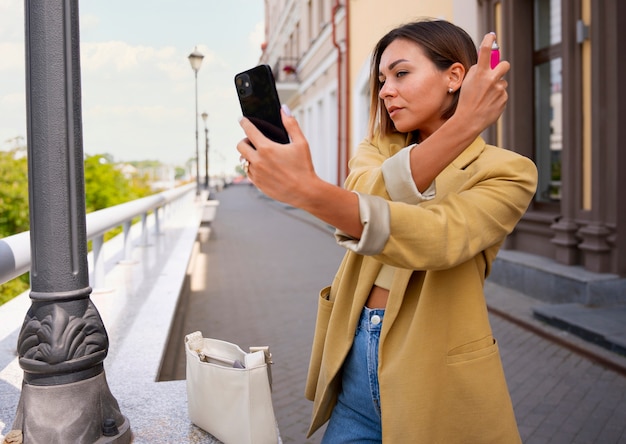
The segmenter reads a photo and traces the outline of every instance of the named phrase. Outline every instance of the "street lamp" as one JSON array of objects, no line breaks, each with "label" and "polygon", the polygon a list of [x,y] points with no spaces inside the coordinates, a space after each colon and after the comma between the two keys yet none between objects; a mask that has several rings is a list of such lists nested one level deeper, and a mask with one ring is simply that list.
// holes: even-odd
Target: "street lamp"
[{"label": "street lamp", "polygon": [[204,57],[197,49],[197,46],[192,53],[188,57],[189,61],[194,72],[195,78],[195,128],[196,150],[196,195],[199,195],[200,191],[199,172],[199,158],[198,135],[198,91],[197,74],[201,66],[202,61]]},{"label": "street lamp", "polygon": [[208,130],[207,123],[208,113],[203,112],[201,116],[204,122],[205,130],[205,188],[208,192],[209,188],[209,147]]},{"label": "street lamp", "polygon": [[[53,442],[92,443],[129,443],[133,440],[129,421],[123,416],[106,380],[104,361],[109,349],[109,339],[102,319],[92,300],[87,257],[87,240],[85,207],[83,132],[81,111],[80,50],[78,1],[26,1],[26,99],[28,174],[30,205],[30,255],[31,259],[30,292],[31,305],[26,314],[17,341],[16,355],[23,372],[20,397],[10,435],[15,439],[5,437],[4,442],[48,443]],[[2,247],[2,261],[11,264],[13,259]],[[6,430],[3,417],[0,428]]]}]

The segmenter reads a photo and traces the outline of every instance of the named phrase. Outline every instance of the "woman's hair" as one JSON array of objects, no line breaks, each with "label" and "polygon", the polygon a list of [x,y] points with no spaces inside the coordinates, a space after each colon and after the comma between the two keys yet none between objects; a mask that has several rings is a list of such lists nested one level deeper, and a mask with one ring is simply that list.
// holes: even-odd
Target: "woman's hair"
[{"label": "woman's hair", "polygon": [[[379,98],[379,93],[382,87],[379,77],[379,67],[382,54],[389,45],[397,39],[404,39],[415,43],[421,47],[426,57],[432,61],[437,69],[444,71],[456,62],[461,63],[467,72],[471,66],[477,63],[477,50],[472,38],[461,28],[444,20],[423,19],[397,27],[380,39],[372,55],[370,73],[370,91],[371,95],[369,125],[369,137],[372,138],[377,130],[384,136],[397,131],[385,108],[383,100]],[[460,89],[453,93],[453,100],[449,107],[444,111],[442,118],[449,119],[456,111]]]}]

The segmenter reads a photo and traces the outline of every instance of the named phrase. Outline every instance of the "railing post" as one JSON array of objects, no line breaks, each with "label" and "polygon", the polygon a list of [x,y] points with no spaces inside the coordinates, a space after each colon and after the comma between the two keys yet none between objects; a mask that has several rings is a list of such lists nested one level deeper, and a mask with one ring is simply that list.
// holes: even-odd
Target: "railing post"
[{"label": "railing post", "polygon": [[141,234],[141,244],[144,248],[145,247],[149,245],[149,235],[147,225],[147,217],[148,217],[147,213],[142,213],[141,218],[142,233]]},{"label": "railing post", "polygon": [[78,0],[25,0],[27,115],[31,241],[31,306],[27,313],[18,338],[19,363],[24,372],[22,388],[13,429],[22,433],[24,443],[70,442],[75,443],[127,443],[131,441],[130,423],[121,413],[106,381],[103,362],[108,352],[108,337],[101,318],[90,297],[87,251],[82,136]]},{"label": "railing post", "polygon": [[128,220],[123,223],[124,247],[124,257],[122,262],[129,263],[133,262],[132,255],[132,241],[131,234],[132,224],[132,220]]},{"label": "railing post", "polygon": [[93,265],[93,286],[96,290],[100,290],[104,288],[105,279],[105,275],[104,244],[104,234],[96,236],[92,241]]},{"label": "railing post", "polygon": [[160,225],[160,220],[159,211],[161,208],[162,207],[157,207],[154,209],[155,225],[155,236],[159,236],[161,234]]}]

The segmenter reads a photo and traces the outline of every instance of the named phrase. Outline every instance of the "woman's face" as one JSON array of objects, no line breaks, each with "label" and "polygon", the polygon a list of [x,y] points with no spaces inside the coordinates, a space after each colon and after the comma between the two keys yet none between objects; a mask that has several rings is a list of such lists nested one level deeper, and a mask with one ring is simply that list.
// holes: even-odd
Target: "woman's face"
[{"label": "woman's face", "polygon": [[452,95],[448,94],[451,81],[447,71],[439,71],[431,60],[425,56],[421,47],[414,42],[404,39],[396,39],[382,52],[379,68],[379,80],[381,84],[379,96],[383,101],[388,113],[397,130],[404,133],[419,130],[422,139],[426,138],[442,125],[444,121],[441,116],[452,100]]}]

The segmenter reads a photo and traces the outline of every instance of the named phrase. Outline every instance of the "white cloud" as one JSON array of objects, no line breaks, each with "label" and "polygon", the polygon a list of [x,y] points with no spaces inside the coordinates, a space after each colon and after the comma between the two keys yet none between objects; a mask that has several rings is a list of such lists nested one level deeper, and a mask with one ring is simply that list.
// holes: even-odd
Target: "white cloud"
[{"label": "white cloud", "polygon": [[[226,2],[198,2],[194,0],[179,0],[167,3],[137,0],[83,1],[80,6],[82,113],[84,148],[86,154],[110,153],[118,160],[156,159],[180,165],[195,154],[194,75],[187,58],[196,45],[205,56],[198,77],[198,112],[209,112],[209,132],[212,166],[222,163],[229,172],[239,163],[235,145],[244,135],[237,121],[240,111],[233,83],[233,75],[257,63],[264,36],[264,23],[256,21],[262,17],[263,3],[246,0],[230,0]],[[5,140],[26,134],[24,43],[24,0],[0,0],[0,149]],[[198,118],[200,149],[204,147],[204,123]],[[121,6],[128,10],[125,16],[119,14]],[[249,13],[240,14],[243,4]]]},{"label": "white cloud", "polygon": [[89,32],[97,29],[100,23],[100,19],[96,16],[92,14],[84,14],[80,13],[80,29],[81,33]]},{"label": "white cloud", "polygon": [[249,35],[249,41],[254,49],[257,50],[261,47],[261,44],[265,42],[265,37],[264,22],[260,22],[255,25],[254,29]]},{"label": "white cloud", "polygon": [[139,119],[143,118],[148,119],[153,123],[158,123],[167,122],[168,119],[175,118],[188,114],[188,109],[166,107],[161,105],[153,106],[130,106],[121,105],[117,106],[95,106],[89,109],[87,114],[89,118],[99,119],[102,118],[111,118],[124,119],[128,118]]},{"label": "white cloud", "polygon": [[25,92],[13,92],[0,97],[0,106],[4,108],[5,107],[9,109],[15,109],[15,107],[24,107],[25,101]]},{"label": "white cloud", "polygon": [[24,2],[21,0],[2,0],[0,3],[0,17],[2,17],[2,26],[0,26],[0,41],[24,41]]},{"label": "white cloud", "polygon": [[81,65],[85,72],[92,72],[115,69],[115,71],[124,73],[158,61],[171,59],[176,53],[175,47],[166,47],[159,49],[146,46],[134,46],[125,42],[117,41],[107,41],[109,42],[87,43],[81,44]]},{"label": "white cloud", "polygon": [[0,42],[0,54],[2,59],[2,63],[0,63],[0,73],[5,71],[18,72],[16,71],[24,72],[25,61],[24,42]]}]

